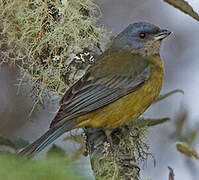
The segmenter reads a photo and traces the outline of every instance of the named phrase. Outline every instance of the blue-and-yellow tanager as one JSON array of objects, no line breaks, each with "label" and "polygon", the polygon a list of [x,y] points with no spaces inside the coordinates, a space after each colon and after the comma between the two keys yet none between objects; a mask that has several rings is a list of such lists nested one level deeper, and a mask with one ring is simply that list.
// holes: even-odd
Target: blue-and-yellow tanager
[{"label": "blue-and-yellow tanager", "polygon": [[108,130],[112,130],[138,118],[153,102],[157,96],[158,96],[162,86],[164,74],[164,67],[159,54],[161,41],[169,35],[170,31],[163,29],[161,29],[155,25],[143,22],[131,24],[113,39],[111,44],[105,52],[101,54],[96,64],[91,67],[82,78],[73,85],[65,94],[60,102],[60,108],[52,122],[48,131],[44,135],[21,151],[20,154],[29,155],[39,152],[64,133],[73,129],[87,126],[102,127]]}]

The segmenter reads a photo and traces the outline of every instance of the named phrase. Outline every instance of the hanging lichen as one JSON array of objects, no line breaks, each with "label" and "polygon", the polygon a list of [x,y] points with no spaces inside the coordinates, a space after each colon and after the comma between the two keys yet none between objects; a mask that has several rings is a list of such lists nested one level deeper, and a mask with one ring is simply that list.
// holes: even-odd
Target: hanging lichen
[{"label": "hanging lichen", "polygon": [[69,81],[68,74],[73,66],[69,66],[77,53],[79,53],[86,49],[93,51],[97,51],[99,42],[102,38],[103,34],[103,30],[95,25],[97,19],[100,14],[98,7],[90,0],[67,0],[61,2],[60,0],[0,0],[0,9],[1,15],[0,19],[3,29],[1,33],[1,37],[5,37],[0,42],[1,47],[6,45],[6,50],[1,52],[1,62],[7,62],[11,64],[15,63],[20,69],[23,74],[22,78],[19,83],[20,87],[25,84],[31,86],[31,93],[37,97],[35,103],[43,103],[43,98],[49,94],[49,92],[54,92],[59,95],[63,94],[70,83]]}]

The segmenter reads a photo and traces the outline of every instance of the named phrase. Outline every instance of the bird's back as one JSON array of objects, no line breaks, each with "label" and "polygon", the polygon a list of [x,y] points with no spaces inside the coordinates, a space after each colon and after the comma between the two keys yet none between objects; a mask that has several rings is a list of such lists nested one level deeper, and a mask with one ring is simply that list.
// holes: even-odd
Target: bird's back
[{"label": "bird's back", "polygon": [[[163,83],[164,71],[163,64],[159,56],[147,57],[147,61],[146,59],[129,53],[124,56],[123,52],[119,52],[121,53],[116,53],[109,55],[103,57],[102,63],[109,63],[108,60],[109,56],[117,58],[114,63],[118,63],[117,65],[107,66],[108,67],[114,67],[115,69],[110,68],[110,70],[105,70],[104,72],[114,73],[116,71],[122,73],[137,75],[139,73],[148,66],[149,70],[148,76],[149,74],[148,80],[144,84],[144,85],[134,92],[130,93],[114,102],[80,117],[77,118],[77,121],[83,121],[76,127],[81,127],[90,125],[96,127],[104,127],[108,129],[113,129],[118,127],[129,122],[129,121],[133,120],[137,118],[152,104],[155,99],[159,94]],[[97,71],[92,71],[97,74]],[[99,66],[96,70],[101,68]],[[101,67],[106,67],[105,65]],[[123,57],[123,60],[120,58]]]}]

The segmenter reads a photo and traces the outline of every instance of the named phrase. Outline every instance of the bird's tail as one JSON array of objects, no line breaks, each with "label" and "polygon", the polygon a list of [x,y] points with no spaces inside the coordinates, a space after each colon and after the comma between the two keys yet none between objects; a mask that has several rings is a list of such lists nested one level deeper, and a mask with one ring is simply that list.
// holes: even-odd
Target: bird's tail
[{"label": "bird's tail", "polygon": [[50,144],[56,139],[66,132],[72,130],[77,123],[73,120],[71,120],[58,127],[54,127],[48,130],[47,132],[34,142],[26,147],[21,151],[17,154],[24,156],[31,157],[35,154],[41,151],[47,146]]}]

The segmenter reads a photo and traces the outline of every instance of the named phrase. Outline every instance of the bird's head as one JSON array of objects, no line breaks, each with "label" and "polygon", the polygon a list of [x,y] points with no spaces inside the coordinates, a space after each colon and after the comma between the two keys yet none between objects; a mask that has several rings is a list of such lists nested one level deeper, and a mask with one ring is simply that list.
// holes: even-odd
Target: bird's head
[{"label": "bird's head", "polygon": [[165,29],[161,29],[155,25],[143,22],[139,22],[139,23],[130,24],[130,25],[114,38],[111,47],[115,49],[115,48],[119,50],[129,50],[133,53],[138,54],[144,56],[151,56],[159,54],[160,49],[161,41],[168,36],[171,32]]}]

